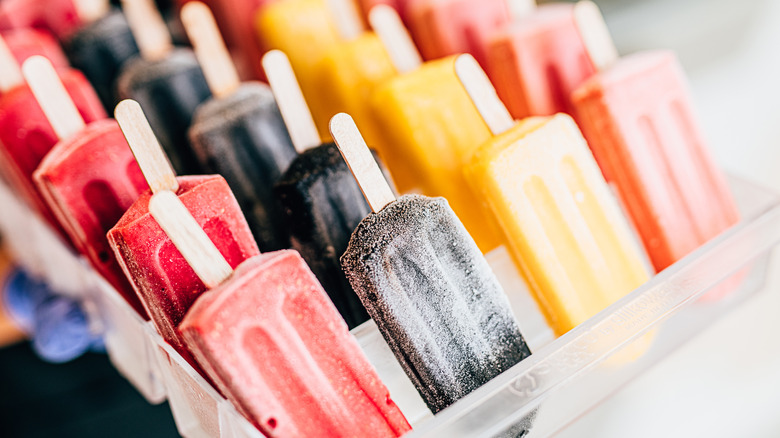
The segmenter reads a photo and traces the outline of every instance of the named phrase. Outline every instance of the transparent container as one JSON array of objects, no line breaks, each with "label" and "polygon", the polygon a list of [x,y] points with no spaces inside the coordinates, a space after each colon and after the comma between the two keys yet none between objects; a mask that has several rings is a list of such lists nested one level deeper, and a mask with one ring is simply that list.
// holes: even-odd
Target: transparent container
[{"label": "transparent container", "polygon": [[[545,325],[521,281],[502,252],[488,254],[488,259],[507,291],[533,355],[435,416],[430,413],[390,352],[389,348],[371,321],[351,331],[414,428],[408,437],[494,437],[515,424],[534,418],[529,437],[548,436],[559,431],[661,360],[743,301],[761,290],[767,275],[767,263],[773,249],[780,243],[780,195],[740,179],[729,179],[743,216],[740,223],[653,278],[646,284],[556,340]],[[105,332],[108,353],[114,366],[153,404],[168,399],[180,434],[190,437],[262,438],[262,434],[245,419],[155,332],[152,325],[138,316],[107,283],[98,277],[82,259],[67,250],[56,237],[46,245],[61,245],[54,253],[71,260],[57,261],[57,266],[80,270],[69,275],[86,280],[81,292],[96,330]],[[12,251],[21,251],[20,259],[34,262],[51,259],[41,256],[42,245],[24,245],[18,233],[42,232],[23,220],[0,220],[2,234],[16,236]],[[1,185],[0,198],[17,218],[32,214]],[[51,268],[39,270],[45,276],[55,275],[57,270]]]}]

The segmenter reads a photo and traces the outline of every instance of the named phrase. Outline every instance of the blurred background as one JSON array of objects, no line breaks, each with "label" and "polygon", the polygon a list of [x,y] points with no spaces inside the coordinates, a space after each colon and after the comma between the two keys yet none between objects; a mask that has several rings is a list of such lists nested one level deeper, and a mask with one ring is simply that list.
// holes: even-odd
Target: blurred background
[{"label": "blurred background", "polygon": [[[780,1],[766,0],[597,0],[622,54],[658,47],[676,50],[689,77],[700,120],[718,162],[727,171],[780,191]],[[775,412],[780,404],[780,317],[780,260],[774,260],[766,290],[740,305],[674,354],[563,431],[560,437],[687,437],[694,436],[727,437],[780,437],[780,416]],[[115,370],[104,355],[92,352],[69,364],[49,365],[37,359],[30,345],[5,317],[0,321],[0,382],[0,437],[64,436],[177,436],[168,405],[149,406]],[[0,272],[7,266],[7,260],[0,258]]]}]

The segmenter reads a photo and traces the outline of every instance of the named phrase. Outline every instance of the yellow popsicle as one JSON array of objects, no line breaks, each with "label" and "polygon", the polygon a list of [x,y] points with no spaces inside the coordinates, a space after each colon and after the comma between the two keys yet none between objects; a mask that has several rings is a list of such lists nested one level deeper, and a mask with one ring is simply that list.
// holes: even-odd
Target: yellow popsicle
[{"label": "yellow popsicle", "polygon": [[[287,55],[299,81],[300,86],[313,114],[325,112],[319,105],[322,99],[316,98],[319,85],[316,68],[329,48],[341,42],[341,36],[328,8],[323,0],[286,0],[272,3],[262,8],[255,21],[258,36],[266,49],[279,49]],[[326,126],[318,130],[323,140],[329,139],[330,135]]]},{"label": "yellow popsicle", "polygon": [[488,252],[500,244],[498,229],[489,213],[467,182],[463,172],[465,162],[479,145],[490,138],[490,133],[455,73],[454,65],[455,57],[449,57],[425,63],[417,69],[405,74],[397,76],[379,86],[372,96],[370,104],[380,135],[380,142],[375,145],[388,166],[401,192],[419,191],[428,196],[444,196],[483,252]]},{"label": "yellow popsicle", "polygon": [[610,191],[586,143],[573,120],[567,114],[526,119],[484,143],[475,154],[467,170],[470,181],[488,203],[505,235],[511,252],[516,259],[550,325],[558,335],[566,332],[647,281],[649,276],[640,248],[631,233],[629,225]]},{"label": "yellow popsicle", "polygon": [[319,85],[306,100],[318,100],[320,104],[318,111],[311,111],[319,132],[327,131],[330,118],[341,111],[350,114],[358,125],[368,145],[373,147],[378,141],[378,135],[368,103],[372,92],[380,84],[396,75],[396,71],[381,40],[372,32],[366,32],[357,38],[350,41],[342,42],[327,49],[316,70]]}]

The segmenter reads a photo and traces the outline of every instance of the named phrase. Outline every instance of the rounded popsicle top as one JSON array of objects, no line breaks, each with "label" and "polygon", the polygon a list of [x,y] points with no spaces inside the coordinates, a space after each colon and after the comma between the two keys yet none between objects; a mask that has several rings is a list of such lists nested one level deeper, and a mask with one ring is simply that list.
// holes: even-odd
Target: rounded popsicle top
[{"label": "rounded popsicle top", "polygon": [[175,173],[166,155],[154,134],[138,102],[127,99],[119,103],[115,110],[115,117],[153,193],[164,191],[178,192],[179,187]]},{"label": "rounded popsicle top", "polygon": [[24,79],[16,59],[6,43],[4,38],[0,35],[0,90],[4,93],[19,85],[24,84]]},{"label": "rounded popsicle top", "polygon": [[83,119],[50,61],[42,56],[37,55],[29,58],[22,66],[22,72],[32,92],[42,109],[57,136],[60,140],[69,138],[85,128],[85,123]]},{"label": "rounded popsicle top", "polygon": [[173,43],[167,27],[153,0],[122,0],[122,7],[140,51],[142,58],[149,60],[156,60],[164,58],[173,50]]},{"label": "rounded popsicle top", "polygon": [[473,56],[466,54],[458,56],[455,62],[456,73],[484,121],[494,136],[505,132],[514,126],[515,122],[503,103],[499,98],[495,89],[487,76]]},{"label": "rounded popsicle top", "polygon": [[83,24],[90,23],[99,19],[107,14],[111,6],[109,0],[73,0],[73,4],[80,19]]},{"label": "rounded popsicle top", "polygon": [[198,1],[193,1],[185,4],[181,10],[181,19],[188,36],[193,46],[194,50],[212,94],[218,99],[232,94],[240,85],[240,79],[229,53],[224,43],[213,15],[208,6]]},{"label": "rounded popsicle top", "polygon": [[149,211],[203,283],[210,289],[217,287],[232,275],[233,269],[184,205],[173,192],[164,190],[153,195],[149,203]]},{"label": "rounded popsicle top", "polygon": [[575,22],[582,36],[583,42],[589,57],[598,71],[606,70],[618,60],[619,56],[603,17],[597,5],[589,0],[581,0],[575,5],[574,10]]},{"label": "rounded popsicle top", "polygon": [[330,131],[341,153],[357,181],[363,193],[373,212],[379,212],[387,205],[395,201],[396,197],[371,153],[351,116],[344,113],[338,113],[330,120]]},{"label": "rounded popsicle top", "polygon": [[271,50],[263,56],[262,63],[264,69],[278,106],[296,151],[301,153],[320,144],[320,138],[315,124],[288,58],[281,50]]},{"label": "rounded popsicle top", "polygon": [[416,47],[396,10],[388,5],[383,4],[372,7],[368,18],[372,28],[382,42],[394,66],[398,72],[402,74],[416,70],[422,63],[422,59]]}]

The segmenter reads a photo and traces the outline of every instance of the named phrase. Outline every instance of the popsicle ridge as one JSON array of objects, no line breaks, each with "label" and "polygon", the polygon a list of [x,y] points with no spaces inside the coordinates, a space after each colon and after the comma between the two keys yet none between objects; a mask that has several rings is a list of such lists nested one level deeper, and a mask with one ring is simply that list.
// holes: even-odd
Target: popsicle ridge
[{"label": "popsicle ridge", "polygon": [[152,196],[149,202],[149,211],[204,284],[210,289],[215,287],[225,281],[232,274],[233,270],[214,244],[209,238],[178,198],[174,192],[168,191],[160,191]]}]

